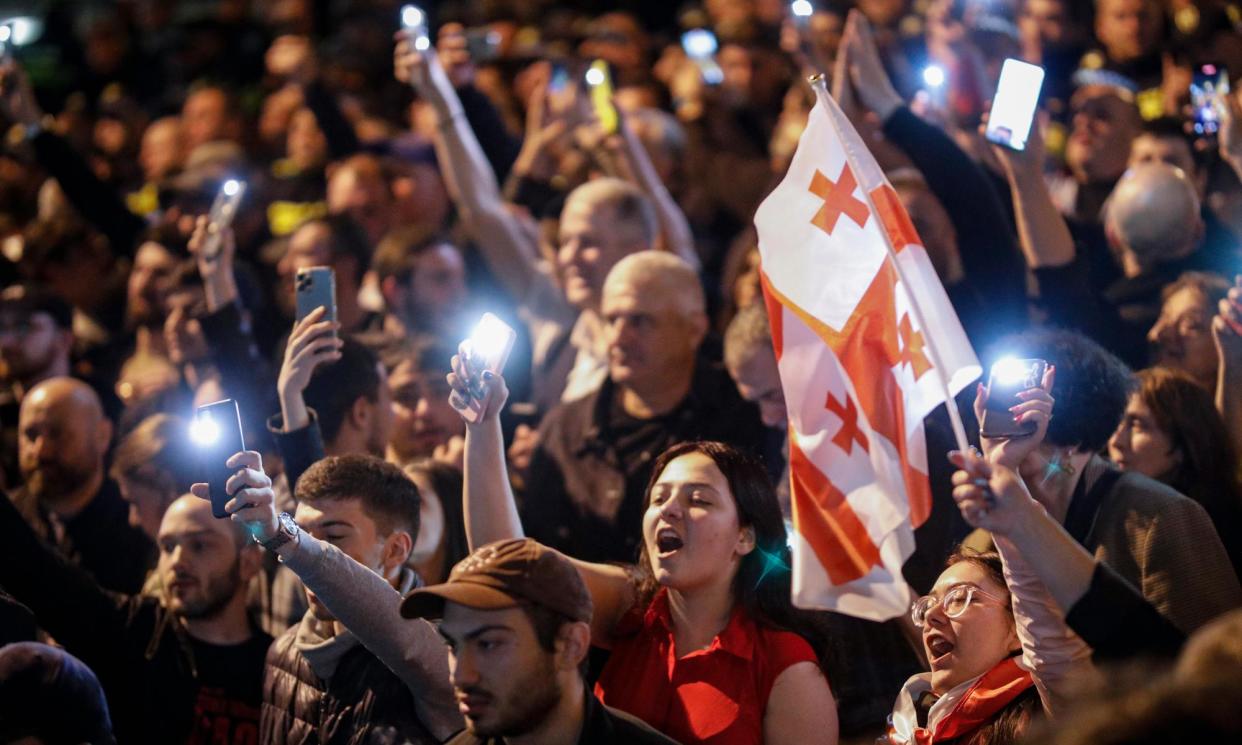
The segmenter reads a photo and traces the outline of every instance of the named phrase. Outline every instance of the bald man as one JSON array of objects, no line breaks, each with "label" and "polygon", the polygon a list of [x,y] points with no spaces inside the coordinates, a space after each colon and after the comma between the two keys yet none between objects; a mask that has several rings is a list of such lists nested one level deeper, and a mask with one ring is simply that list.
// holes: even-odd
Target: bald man
[{"label": "bald man", "polygon": [[539,485],[523,499],[523,524],[532,537],[580,559],[596,561],[633,561],[637,554],[645,490],[655,457],[674,443],[694,439],[719,440],[755,451],[762,445],[763,429],[756,408],[742,400],[724,369],[703,359],[697,354],[708,328],[703,291],[695,271],[682,260],[667,252],[642,251],[618,260],[603,282],[600,309],[607,349],[607,378],[594,393],[551,409],[540,429],[540,443],[532,458],[528,483]]},{"label": "bald man", "polygon": [[115,483],[107,476],[104,462],[112,434],[112,425],[103,413],[98,396],[90,386],[71,377],[53,377],[34,386],[22,400],[19,417],[18,440],[19,468],[25,483],[10,497],[34,530],[93,575],[104,588],[119,592],[138,592],[154,560],[154,548],[147,536],[128,524],[128,507]]},{"label": "bald man", "polygon": [[163,596],[109,594],[88,574],[42,542],[7,501],[0,500],[0,545],[5,545],[6,561],[0,562],[0,585],[33,611],[40,626],[96,673],[108,699],[118,742],[168,743],[209,742],[241,745],[257,742],[264,660],[272,638],[253,627],[246,613],[247,585],[261,568],[261,550],[237,522],[212,518],[210,503],[187,494],[170,504],[159,529],[158,575]]},{"label": "bald man", "polygon": [[1200,205],[1194,185],[1182,170],[1164,163],[1151,162],[1137,165],[1126,172],[1113,191],[1104,214],[1106,235],[1126,277],[1133,278],[1156,269],[1160,265],[1185,260],[1196,251],[1203,236],[1204,226],[1200,216]]}]

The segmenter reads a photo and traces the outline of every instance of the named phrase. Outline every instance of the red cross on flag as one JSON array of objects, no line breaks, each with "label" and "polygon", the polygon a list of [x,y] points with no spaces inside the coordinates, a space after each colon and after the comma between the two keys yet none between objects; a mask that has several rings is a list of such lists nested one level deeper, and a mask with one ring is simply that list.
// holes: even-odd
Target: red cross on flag
[{"label": "red cross on flag", "polygon": [[922,418],[980,375],[980,365],[927,255],[899,199],[859,136],[820,82],[816,87],[818,98],[787,174],[756,214],[764,290],[789,417],[789,444],[793,512],[794,602],[801,607],[829,609],[877,621],[907,612],[912,599],[900,569],[914,549],[913,529],[927,519],[931,504]]}]

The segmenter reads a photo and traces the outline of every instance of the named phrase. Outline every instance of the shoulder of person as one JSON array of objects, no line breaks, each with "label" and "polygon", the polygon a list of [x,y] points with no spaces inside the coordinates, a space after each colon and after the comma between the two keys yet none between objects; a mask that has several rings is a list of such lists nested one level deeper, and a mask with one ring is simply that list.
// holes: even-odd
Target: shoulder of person
[{"label": "shoulder of person", "polygon": [[635,716],[611,707],[603,706],[608,717],[612,720],[614,731],[618,742],[633,743],[650,743],[654,745],[677,745],[676,742]]}]

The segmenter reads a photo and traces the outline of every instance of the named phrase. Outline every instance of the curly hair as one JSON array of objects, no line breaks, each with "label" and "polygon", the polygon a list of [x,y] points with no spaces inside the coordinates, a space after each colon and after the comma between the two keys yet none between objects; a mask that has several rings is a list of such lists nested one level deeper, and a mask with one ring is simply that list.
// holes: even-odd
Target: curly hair
[{"label": "curly hair", "polygon": [[294,493],[297,500],[312,505],[318,502],[338,500],[359,499],[366,514],[375,522],[380,535],[386,536],[396,531],[403,531],[415,538],[419,532],[421,499],[417,486],[400,468],[381,459],[369,455],[352,454],[324,458],[307,469],[297,481]]}]

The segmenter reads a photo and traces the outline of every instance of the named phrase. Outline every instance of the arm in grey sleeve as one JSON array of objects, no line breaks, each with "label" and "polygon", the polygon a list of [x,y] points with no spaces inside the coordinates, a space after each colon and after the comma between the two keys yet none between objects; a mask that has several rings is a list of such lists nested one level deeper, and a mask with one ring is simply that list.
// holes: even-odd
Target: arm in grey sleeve
[{"label": "arm in grey sleeve", "polygon": [[444,740],[464,727],[450,682],[446,647],[433,625],[425,620],[406,620],[399,615],[400,594],[381,577],[355,561],[330,544],[319,540],[303,531],[298,540],[284,545],[279,551],[282,562],[298,575],[340,622],[405,683],[413,693],[419,717],[434,735]]}]

